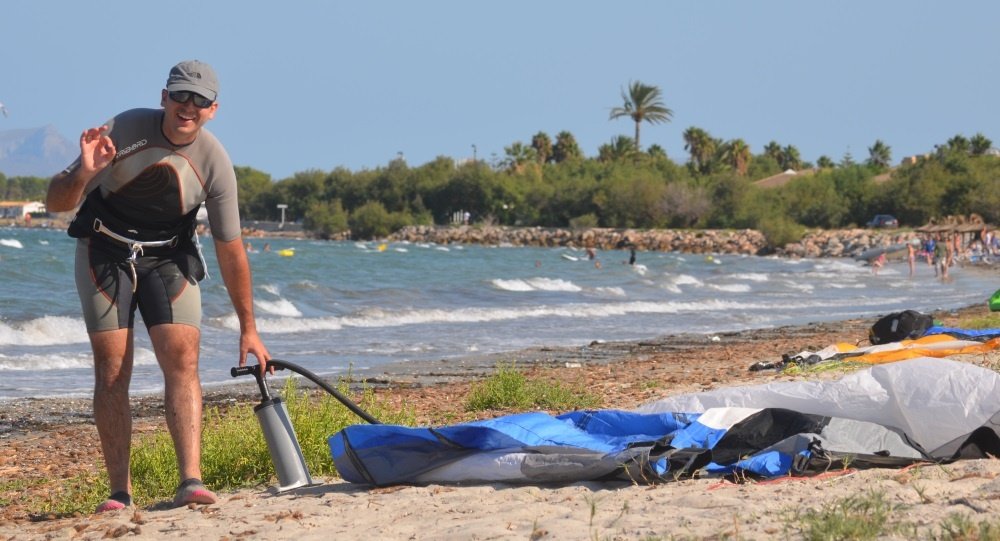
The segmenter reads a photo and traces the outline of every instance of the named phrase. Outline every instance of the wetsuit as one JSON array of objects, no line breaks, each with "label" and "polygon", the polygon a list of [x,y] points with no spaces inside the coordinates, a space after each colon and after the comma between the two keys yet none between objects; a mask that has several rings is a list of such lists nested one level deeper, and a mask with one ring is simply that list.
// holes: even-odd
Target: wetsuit
[{"label": "wetsuit", "polygon": [[201,302],[198,282],[206,273],[194,235],[195,216],[204,201],[213,237],[225,243],[239,237],[240,231],[235,171],[225,149],[209,131],[202,128],[194,142],[181,146],[173,145],[162,135],[161,124],[164,112],[158,109],[134,109],[122,113],[107,123],[117,153],[111,165],[98,173],[85,189],[85,200],[69,229],[69,235],[79,238],[76,253],[76,282],[88,331],[92,332],[133,327],[135,310],[139,310],[147,327],[165,323],[180,323],[200,327]]}]

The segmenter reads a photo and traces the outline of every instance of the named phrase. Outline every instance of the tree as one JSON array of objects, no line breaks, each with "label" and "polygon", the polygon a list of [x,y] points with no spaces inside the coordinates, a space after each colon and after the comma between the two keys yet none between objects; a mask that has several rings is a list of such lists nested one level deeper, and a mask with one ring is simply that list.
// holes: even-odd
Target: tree
[{"label": "tree", "polygon": [[569,160],[573,160],[582,158],[582,153],[573,135],[567,131],[562,131],[557,134],[555,145],[552,150],[552,159],[557,163],[562,163]]},{"label": "tree", "polygon": [[746,176],[747,171],[752,154],[748,145],[744,140],[738,138],[728,142],[724,147],[723,152],[723,159],[727,164],[731,166],[742,176]]},{"label": "tree", "polygon": [[521,141],[516,141],[509,146],[503,148],[506,156],[502,163],[507,170],[518,172],[522,171],[525,164],[536,159],[536,154],[535,149],[530,146],[524,145]]},{"label": "tree", "polygon": [[783,163],[783,151],[781,145],[772,139],[768,144],[764,146],[763,151],[764,155],[768,156],[774,159],[779,165]]},{"label": "tree", "polygon": [[781,157],[780,162],[784,171],[789,169],[796,170],[800,168],[802,164],[800,154],[797,148],[792,145],[786,145],[781,151]]},{"label": "tree", "polygon": [[836,165],[830,157],[826,155],[821,155],[817,160],[817,166],[822,169],[833,169]]},{"label": "tree", "polygon": [[983,156],[992,146],[992,141],[981,133],[978,133],[970,139],[971,153],[975,156]]},{"label": "tree", "polygon": [[673,112],[662,103],[661,91],[658,87],[644,84],[638,81],[630,83],[628,93],[622,90],[623,106],[611,109],[609,120],[613,120],[625,116],[630,117],[635,123],[635,133],[634,142],[636,150],[640,150],[640,126],[643,121],[655,124],[672,120]]},{"label": "tree", "polygon": [[666,150],[657,144],[654,144],[649,146],[647,150],[647,154],[651,157],[655,159],[666,159],[668,158]]},{"label": "tree", "polygon": [[891,162],[891,148],[882,141],[877,139],[873,145],[868,148],[869,156],[867,163],[870,166],[883,169],[889,166]]},{"label": "tree", "polygon": [[957,153],[964,154],[968,154],[971,147],[969,140],[965,137],[961,135],[956,135],[947,141],[947,150]]},{"label": "tree", "polygon": [[538,163],[542,164],[547,163],[552,160],[553,154],[553,146],[550,137],[544,132],[540,131],[532,137],[531,145],[535,152]]},{"label": "tree", "polygon": [[687,129],[683,134],[683,138],[685,142],[685,148],[689,153],[691,157],[691,162],[695,170],[702,173],[708,173],[710,162],[716,151],[715,144],[715,140],[703,129],[692,126]]},{"label": "tree", "polygon": [[598,160],[602,162],[610,162],[623,160],[635,156],[637,152],[637,150],[632,139],[626,136],[616,136],[612,138],[611,142],[600,146]]}]

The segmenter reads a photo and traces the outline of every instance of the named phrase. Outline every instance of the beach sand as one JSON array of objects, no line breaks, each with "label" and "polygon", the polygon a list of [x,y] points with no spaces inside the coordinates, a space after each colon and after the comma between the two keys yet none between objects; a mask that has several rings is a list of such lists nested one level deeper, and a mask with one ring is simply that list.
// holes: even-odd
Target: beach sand
[{"label": "beach sand", "polygon": [[[24,481],[0,497],[13,502],[0,510],[0,539],[99,539],[116,537],[222,539],[769,539],[802,538],[803,513],[876,491],[892,509],[892,519],[926,534],[957,513],[975,524],[1000,514],[1000,461],[990,459],[962,461],[946,465],[922,465],[905,469],[833,470],[821,476],[735,484],[715,478],[689,479],[654,485],[619,483],[578,483],[555,486],[517,486],[498,484],[467,486],[440,485],[375,488],[349,484],[337,479],[318,479],[322,484],[279,494],[267,487],[222,493],[217,504],[162,510],[163,505],[96,516],[54,517],[17,503],[60,491],[60,481],[99,468],[99,447],[86,400],[35,400],[4,403],[0,419],[0,474],[6,487]],[[542,348],[504,356],[534,376],[586,385],[603,396],[603,408],[629,409],[662,396],[802,377],[747,370],[756,361],[780,361],[781,354],[820,349],[835,342],[862,342],[873,320],[851,321],[706,336],[668,336],[650,341],[593,344],[579,348]],[[383,398],[415,408],[420,424],[438,425],[469,417],[460,407],[472,381],[493,369],[498,358],[483,358],[393,367],[367,375]],[[136,432],[158,429],[162,423],[158,397],[134,398]],[[221,404],[253,399],[255,390],[250,386],[207,390],[206,403]],[[954,325],[958,318],[987,313],[986,307],[972,307],[954,312],[933,314],[945,325]],[[995,366],[999,360],[993,354],[962,356],[963,361]],[[913,539],[913,529],[900,531],[894,538]],[[837,377],[844,372],[831,371],[810,377]],[[479,414],[484,418],[509,413],[498,411]]]}]

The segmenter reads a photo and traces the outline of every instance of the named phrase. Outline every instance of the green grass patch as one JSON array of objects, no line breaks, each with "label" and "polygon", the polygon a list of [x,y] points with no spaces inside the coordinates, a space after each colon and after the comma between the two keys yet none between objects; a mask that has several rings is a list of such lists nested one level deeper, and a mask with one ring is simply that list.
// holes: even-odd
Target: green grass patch
[{"label": "green grass patch", "polygon": [[962,321],[960,326],[970,329],[989,329],[1000,328],[1000,313],[991,313],[981,317],[970,318]]},{"label": "green grass patch", "polygon": [[793,527],[801,531],[804,539],[811,541],[850,540],[873,540],[892,532],[895,526],[889,522],[895,507],[885,499],[884,493],[874,491],[831,502],[819,509],[809,509],[795,513]]},{"label": "green grass patch", "polygon": [[[208,487],[217,491],[266,486],[276,480],[270,455],[253,408],[256,402],[222,409],[209,407],[204,414],[202,437],[202,478]],[[326,440],[344,427],[364,422],[332,396],[322,391],[308,392],[298,387],[298,377],[287,378],[281,394],[311,475],[315,478],[337,476]],[[131,453],[131,468],[135,505],[142,507],[172,500],[179,478],[172,440],[165,428],[142,436],[133,441]],[[107,476],[104,472],[98,479],[88,477],[70,480],[65,491],[50,502],[40,506],[41,511],[61,514],[90,513],[109,493]],[[358,405],[381,421],[394,424],[414,425],[415,413],[406,410],[390,411],[374,394],[370,388],[365,388]],[[346,396],[351,396],[348,384],[341,380],[337,389]]]},{"label": "green grass patch", "polygon": [[943,541],[1000,541],[1000,521],[991,522],[987,520],[975,522],[966,515],[958,513],[953,513],[940,524],[940,532],[932,538]]},{"label": "green grass patch", "polygon": [[481,382],[473,384],[466,405],[466,411],[503,410],[531,410],[542,409],[552,411],[564,411],[597,407],[601,402],[598,396],[581,387],[571,387],[559,382],[529,379],[524,373],[516,369],[513,363],[508,364],[498,363],[494,374]]}]

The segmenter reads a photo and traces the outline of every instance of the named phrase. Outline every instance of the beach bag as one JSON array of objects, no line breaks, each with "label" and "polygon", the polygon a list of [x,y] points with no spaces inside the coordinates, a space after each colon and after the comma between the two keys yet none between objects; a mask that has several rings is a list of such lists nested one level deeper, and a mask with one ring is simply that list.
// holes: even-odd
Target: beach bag
[{"label": "beach bag", "polygon": [[921,337],[934,323],[932,317],[913,310],[906,310],[901,312],[893,313],[882,317],[873,324],[869,331],[869,340],[871,344],[876,345],[900,341],[906,339],[913,339]]}]

